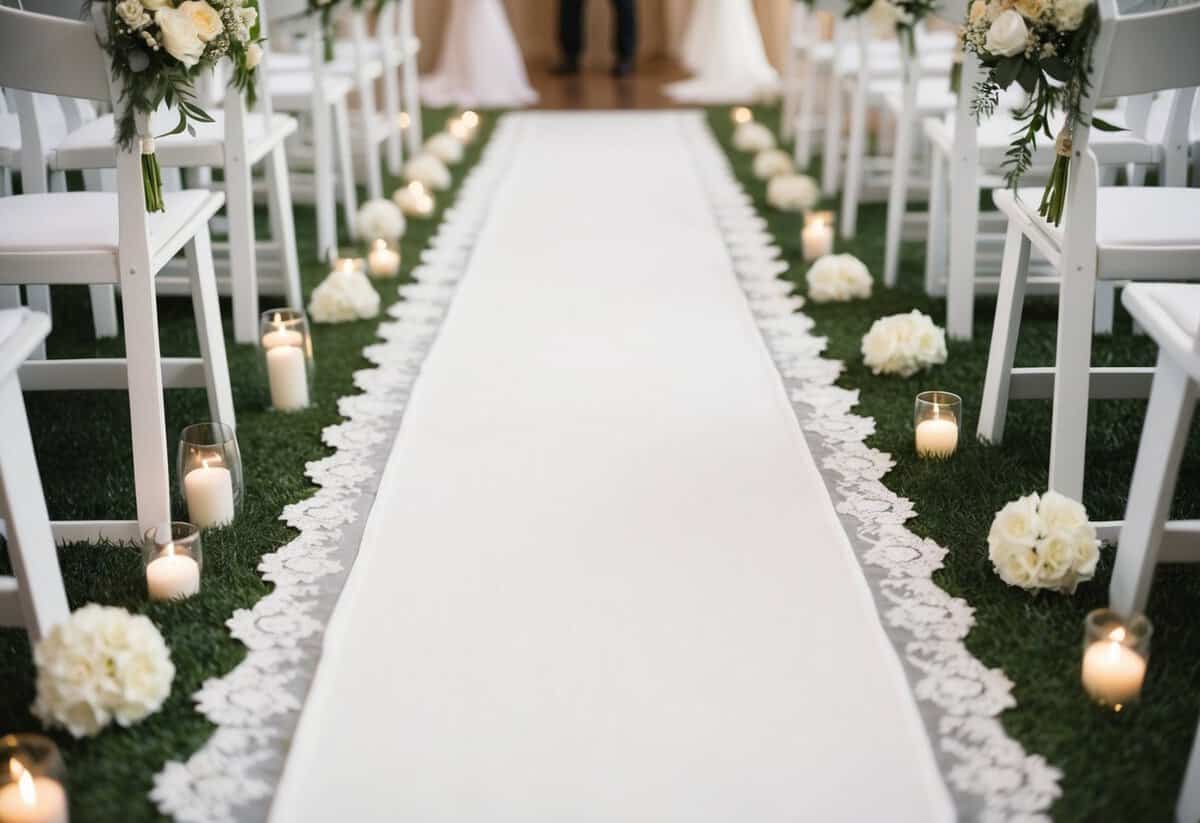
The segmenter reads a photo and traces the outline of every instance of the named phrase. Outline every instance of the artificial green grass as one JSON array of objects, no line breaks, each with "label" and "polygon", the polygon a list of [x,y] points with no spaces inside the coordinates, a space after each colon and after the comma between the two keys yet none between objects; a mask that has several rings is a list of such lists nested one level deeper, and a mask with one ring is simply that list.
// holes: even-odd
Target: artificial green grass
[{"label": "artificial green grass", "polygon": [[[114,725],[93,739],[75,740],[64,732],[53,732],[68,766],[72,821],[146,821],[162,819],[147,798],[153,776],[168,759],[185,759],[206,740],[215,727],[194,711],[191,696],[205,679],[226,673],[244,657],[244,646],[230,637],[224,623],[236,609],[249,607],[269,591],[256,569],[260,557],[290,540],[295,533],[278,519],[283,507],[316,491],[304,473],[305,463],[330,453],[320,440],[321,429],[339,421],[336,398],[357,392],[352,383],[353,371],[370,366],[360,351],[374,340],[378,320],[313,327],[316,372],[311,408],[288,415],[271,411],[256,347],[232,342],[229,300],[221,301],[245,479],[244,505],[234,525],[204,534],[205,562],[202,592],[183,602],[151,605],[146,598],[139,548],[126,546],[71,545],[58,552],[71,608],[92,602],[121,606],[149,616],[161,630],[172,651],[176,674],[171,696],[158,714],[127,730]],[[27,393],[25,398],[48,507],[55,519],[131,519],[136,516],[126,392]],[[0,733],[40,729],[28,710],[34,695],[34,675],[26,633],[7,628],[0,633]],[[122,356],[122,341],[95,341],[86,289],[57,287],[53,293],[54,327],[48,346],[50,357]],[[476,161],[495,117],[484,117],[484,136],[469,148],[464,162],[454,169],[455,190],[438,194],[438,212],[432,220],[410,220],[401,247],[404,260],[400,279],[376,281],[384,309],[397,300],[396,287],[404,282],[440,221],[442,209],[452,203],[464,174]],[[190,299],[159,299],[160,342],[164,356],[198,352]],[[182,426],[209,418],[203,392],[185,390],[166,392],[167,442],[173,450]],[[297,205],[295,216],[305,294],[320,281],[329,268],[316,261],[313,209]],[[448,113],[427,110],[425,124],[430,134],[440,129]],[[173,488],[176,519],[185,519],[186,510]],[[7,555],[0,552],[0,573],[9,571]],[[389,179],[387,193],[400,183]]]},{"label": "artificial green grass", "polygon": [[[908,379],[872,375],[862,363],[859,341],[876,318],[917,308],[944,324],[945,302],[923,294],[923,243],[904,244],[899,284],[890,290],[878,282],[871,299],[844,304],[806,304],[804,311],[817,323],[814,333],[828,337],[827,355],[847,364],[838,385],[860,390],[859,413],[875,418],[876,432],[867,443],[893,455],[897,466],[883,481],[891,490],[914,501],[918,516],[907,524],[917,533],[934,539],[950,550],[935,582],[974,607],[976,623],[965,644],[985,665],[1002,668],[1015,685],[1016,707],[1000,716],[1005,728],[1032,753],[1039,753],[1064,770],[1063,796],[1052,809],[1056,821],[1130,821],[1171,820],[1200,705],[1200,626],[1194,619],[1195,604],[1200,601],[1200,569],[1166,565],[1157,572],[1148,613],[1156,628],[1143,701],[1116,715],[1090,705],[1079,684],[1083,616],[1091,609],[1105,605],[1115,547],[1104,547],[1097,576],[1071,596],[1047,592],[1034,596],[1006,585],[991,571],[985,540],[994,513],[1008,500],[1046,488],[1049,448],[1050,403],[1036,400],[1011,403],[1004,444],[989,447],[974,441],[995,300],[978,299],[973,341],[949,343],[948,363]],[[1085,501],[1092,519],[1122,519],[1145,410],[1145,401],[1093,401],[1089,415]],[[913,403],[916,392],[935,387],[963,396],[966,434],[955,457],[945,462],[917,460],[913,446]],[[768,208],[764,185],[751,174],[752,157],[732,150],[728,109],[710,109],[709,120],[780,245],[799,293],[805,292],[800,242],[801,217]],[[1057,301],[1042,298],[1027,303],[1017,354],[1019,365],[1053,364]],[[1156,348],[1147,338],[1132,335],[1129,317],[1121,312],[1113,337],[1095,339],[1094,365],[1153,364]],[[856,254],[875,273],[882,272],[885,205],[862,206],[856,240],[838,241],[836,251]],[[1192,431],[1179,481],[1173,517],[1200,516],[1200,432]],[[759,106],[755,116],[773,128],[778,126],[778,110]]]}]

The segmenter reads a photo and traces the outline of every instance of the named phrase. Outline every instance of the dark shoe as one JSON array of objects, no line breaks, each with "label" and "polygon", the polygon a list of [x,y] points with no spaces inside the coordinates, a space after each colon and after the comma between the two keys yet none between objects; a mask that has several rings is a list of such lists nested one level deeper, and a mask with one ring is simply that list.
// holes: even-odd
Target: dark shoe
[{"label": "dark shoe", "polygon": [[552,68],[551,73],[557,76],[573,76],[579,74],[580,70],[578,60],[570,59],[566,59]]},{"label": "dark shoe", "polygon": [[621,59],[615,63],[611,71],[612,76],[617,77],[625,77],[633,73],[634,69],[634,64],[632,60],[628,59]]}]

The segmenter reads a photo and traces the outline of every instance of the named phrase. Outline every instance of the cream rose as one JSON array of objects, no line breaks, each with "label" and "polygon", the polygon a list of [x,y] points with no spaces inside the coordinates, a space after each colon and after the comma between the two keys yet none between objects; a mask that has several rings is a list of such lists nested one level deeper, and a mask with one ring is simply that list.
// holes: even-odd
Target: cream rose
[{"label": "cream rose", "polygon": [[204,42],[210,42],[225,30],[219,12],[203,0],[186,0],[178,6],[177,10],[187,15],[192,21],[196,28],[199,38]]},{"label": "cream rose", "polygon": [[1019,12],[1029,21],[1034,22],[1039,20],[1048,6],[1047,0],[1015,0],[1014,7]]},{"label": "cream rose", "polygon": [[449,133],[441,132],[430,137],[425,143],[423,150],[436,157],[444,163],[450,165],[458,164],[463,159],[463,144]]},{"label": "cream rose", "polygon": [[1026,588],[1034,588],[1038,570],[1038,559],[1036,551],[1032,547],[1000,541],[994,544],[989,541],[989,557],[995,570],[1002,580],[1010,585]]},{"label": "cream rose", "polygon": [[994,540],[1031,547],[1035,545],[1041,532],[1041,525],[1038,515],[1039,496],[1035,493],[1006,504],[995,517],[988,537],[989,543]]},{"label": "cream rose", "polygon": [[169,0],[144,0],[141,4],[145,9],[152,11],[157,11],[158,9],[170,7]]},{"label": "cream rose", "polygon": [[261,46],[257,43],[252,43],[246,47],[245,53],[246,67],[249,69],[254,69],[260,64],[263,53]]},{"label": "cream rose", "polygon": [[904,377],[909,377],[932,365],[944,363],[947,357],[944,330],[936,326],[931,318],[916,310],[906,314],[898,314],[876,320],[861,342],[861,350],[864,362],[875,374],[892,374]]},{"label": "cream rose", "polygon": [[974,0],[970,7],[969,18],[970,22],[976,23],[983,19],[987,13],[987,4],[985,0]]},{"label": "cream rose", "polygon": [[791,158],[786,152],[778,149],[768,149],[757,154],[754,159],[753,170],[755,177],[761,180],[768,180],[781,175],[791,174],[794,170]]},{"label": "cream rose", "polygon": [[1079,503],[1051,489],[1041,496],[1038,512],[1044,531],[1051,534],[1072,532],[1081,527],[1088,525],[1088,518],[1085,508]]},{"label": "cream rose", "polygon": [[1007,583],[1027,589],[1047,588],[1069,593],[1074,592],[1079,582],[1092,579],[1098,560],[1099,541],[1082,505],[1056,492],[1050,491],[1040,497],[1035,493],[1009,503],[996,514],[988,536],[989,556],[998,575]]},{"label": "cream rose", "polygon": [[733,136],[733,141],[735,148],[742,152],[755,154],[775,147],[776,143],[773,133],[764,125],[755,121],[750,121],[738,125]]},{"label": "cream rose", "polygon": [[155,21],[159,27],[161,44],[171,56],[189,68],[194,67],[202,57],[205,49],[205,43],[200,37],[195,24],[190,16],[180,10],[167,7],[156,10]]},{"label": "cream rose", "polygon": [[365,274],[360,271],[333,271],[312,292],[309,310],[310,315],[316,323],[339,323],[372,318],[378,315],[380,303],[379,296]]},{"label": "cream rose", "polygon": [[122,0],[115,6],[118,15],[130,30],[137,31],[148,25],[152,21],[139,0]]},{"label": "cream rose", "polygon": [[355,234],[361,240],[370,242],[380,238],[394,242],[399,240],[406,230],[406,220],[399,206],[389,200],[380,198],[368,201],[361,206],[354,221]]},{"label": "cream rose", "polygon": [[441,160],[429,153],[422,153],[408,162],[404,169],[405,180],[409,182],[416,181],[422,183],[427,189],[436,190],[444,190],[450,187],[452,180],[449,170]]},{"label": "cream rose", "polygon": [[1058,28],[1064,31],[1074,31],[1082,24],[1086,11],[1090,7],[1092,0],[1054,0],[1053,9],[1053,17]]},{"label": "cream rose", "polygon": [[988,30],[984,46],[985,50],[995,56],[1011,57],[1023,53],[1026,47],[1029,33],[1024,18],[1017,11],[1010,9],[1004,11],[997,17]]},{"label": "cream rose", "polygon": [[859,298],[869,298],[872,292],[873,281],[867,268],[861,260],[850,254],[825,255],[814,263],[806,275],[809,296],[815,303],[834,302],[845,302]]},{"label": "cream rose", "polygon": [[772,207],[784,211],[805,211],[811,209],[819,202],[820,196],[819,188],[813,178],[806,175],[794,174],[781,174],[770,179],[767,188],[767,201]]}]

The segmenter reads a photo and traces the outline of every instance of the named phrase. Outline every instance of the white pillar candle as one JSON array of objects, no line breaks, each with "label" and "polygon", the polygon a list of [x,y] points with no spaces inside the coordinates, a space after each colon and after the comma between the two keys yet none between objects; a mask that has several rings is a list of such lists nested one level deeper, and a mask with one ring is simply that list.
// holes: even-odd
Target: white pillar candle
[{"label": "white pillar candle", "polygon": [[263,336],[262,343],[266,357],[272,406],[278,410],[293,410],[305,408],[310,404],[307,378],[306,357],[303,347],[304,338],[300,332],[284,328],[282,321],[277,314],[274,321],[275,329]]},{"label": "white pillar candle", "polygon": [[188,555],[175,552],[174,544],[167,544],[163,554],[150,562],[146,568],[147,583],[150,599],[158,601],[186,598],[196,594],[200,587],[200,567],[196,560]]},{"label": "white pillar candle", "polygon": [[833,234],[832,227],[825,221],[821,219],[815,219],[806,224],[802,230],[802,252],[805,260],[815,260],[833,252]]},{"label": "white pillar candle", "polygon": [[954,453],[958,440],[958,427],[956,422],[947,418],[932,418],[921,421],[916,428],[916,449],[919,457],[949,457]]},{"label": "white pillar candle", "polygon": [[188,472],[184,479],[184,490],[190,520],[201,529],[225,525],[233,521],[235,512],[232,478],[231,472],[221,464],[219,457],[201,458],[201,466]]},{"label": "white pillar candle", "polygon": [[399,272],[401,261],[401,256],[399,252],[388,247],[387,241],[382,239],[376,239],[368,256],[368,267],[372,276],[383,277],[395,277]]},{"label": "white pillar candle", "polygon": [[21,770],[17,781],[0,787],[0,820],[4,823],[68,823],[68,808],[66,794],[62,786],[58,781],[48,777],[34,777],[17,763],[9,766],[14,772]]},{"label": "white pillar candle", "polygon": [[753,113],[748,107],[742,106],[736,106],[731,111],[731,120],[736,124],[743,124],[753,120]]},{"label": "white pillar candle", "polygon": [[1094,699],[1118,709],[1136,698],[1140,694],[1147,664],[1142,656],[1122,643],[1126,631],[1122,628],[1116,628],[1110,635],[1110,639],[1093,642],[1085,652],[1082,665],[1082,682],[1089,695]]},{"label": "white pillar candle", "polygon": [[465,145],[473,141],[473,129],[460,118],[453,118],[447,125],[447,130],[456,140]]},{"label": "white pillar candle", "polygon": [[394,195],[394,200],[406,216],[427,217],[434,211],[434,202],[433,198],[419,181],[413,181]]}]

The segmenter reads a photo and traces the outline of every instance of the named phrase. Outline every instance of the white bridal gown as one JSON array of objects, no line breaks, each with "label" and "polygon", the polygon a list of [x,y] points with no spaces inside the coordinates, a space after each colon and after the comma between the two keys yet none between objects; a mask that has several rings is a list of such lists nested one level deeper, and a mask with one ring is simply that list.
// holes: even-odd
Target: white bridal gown
[{"label": "white bridal gown", "polygon": [[433,75],[422,79],[422,97],[428,105],[491,108],[508,108],[524,106],[536,102],[538,95],[529,84],[522,56],[506,15],[502,0],[452,0],[437,70]]},{"label": "white bridal gown", "polygon": [[696,0],[683,41],[681,57],[684,64],[694,75],[691,79],[666,85],[665,93],[677,101],[700,103],[744,102],[775,93],[779,86],[779,76],[767,59],[751,0]]}]

